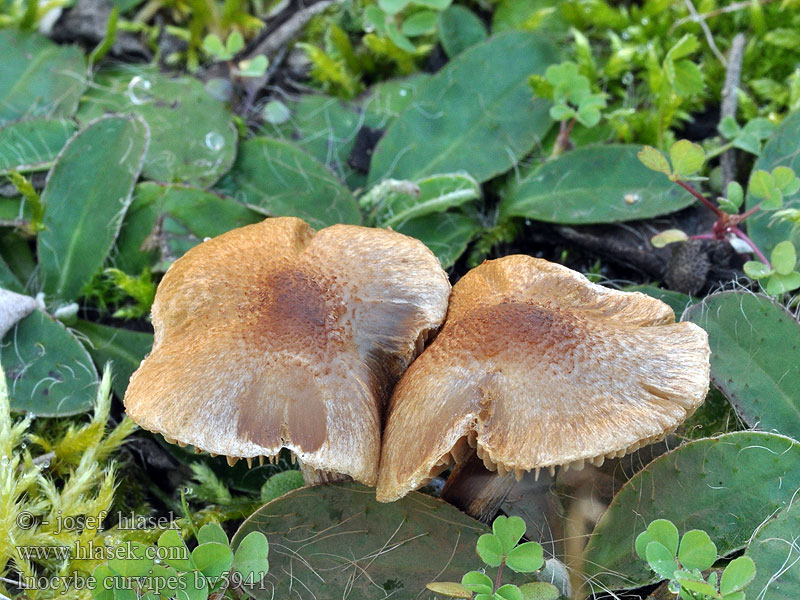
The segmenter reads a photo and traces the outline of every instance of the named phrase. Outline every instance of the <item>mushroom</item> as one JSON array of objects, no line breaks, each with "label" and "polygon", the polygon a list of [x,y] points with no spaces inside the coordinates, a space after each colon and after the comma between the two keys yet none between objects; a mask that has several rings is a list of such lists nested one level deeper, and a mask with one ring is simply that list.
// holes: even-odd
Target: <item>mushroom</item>
[{"label": "mushroom", "polygon": [[451,286],[436,257],[421,242],[393,231],[338,224],[316,232],[300,218],[273,218],[231,231],[194,247],[168,269],[158,289],[151,313],[155,332],[153,350],[132,376],[123,401],[129,415],[141,426],[179,444],[228,457],[231,464],[239,458],[275,457],[283,447],[292,451],[307,472],[318,471],[315,481],[328,480],[333,472],[373,486],[377,478],[382,413],[392,386],[423,347],[426,338],[443,323]]},{"label": "mushroom", "polygon": [[675,323],[673,311],[664,303],[640,293],[611,290],[589,282],[584,276],[565,267],[528,256],[516,255],[486,262],[469,272],[453,287],[447,318],[437,337],[402,376],[391,397],[385,426],[377,494],[378,501],[392,501],[419,487],[451,465],[456,465],[441,495],[479,519],[492,516],[512,485],[527,471],[561,466],[581,469],[585,463],[601,464],[606,457],[619,457],[659,439],[682,423],[704,401],[709,385],[709,349],[706,332],[690,322]]}]

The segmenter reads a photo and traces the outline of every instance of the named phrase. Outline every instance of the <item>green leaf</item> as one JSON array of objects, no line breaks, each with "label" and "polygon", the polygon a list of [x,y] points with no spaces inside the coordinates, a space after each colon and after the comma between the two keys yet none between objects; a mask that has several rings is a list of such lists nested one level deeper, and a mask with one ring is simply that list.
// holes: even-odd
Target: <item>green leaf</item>
[{"label": "green leaf", "polygon": [[792,272],[784,275],[777,273],[771,276],[766,285],[766,292],[772,296],[778,296],[795,290],[800,287],[800,273],[796,272]]},{"label": "green leaf", "polygon": [[375,220],[378,226],[398,228],[410,220],[432,214],[440,213],[479,198],[481,194],[481,187],[468,174],[452,174],[436,175],[418,180],[415,184],[419,190],[419,195],[414,195],[397,191],[392,192],[375,208]]},{"label": "green leaf", "polygon": [[141,543],[137,542],[128,542],[125,547],[124,557],[116,557],[108,559],[108,566],[114,573],[125,577],[143,577],[147,576],[154,565],[153,559],[148,557],[148,547]]},{"label": "green leaf", "polygon": [[733,146],[752,154],[757,155],[761,152],[761,144],[758,138],[754,135],[742,131],[733,141]]},{"label": "green leaf", "polygon": [[469,243],[482,229],[480,224],[475,218],[456,212],[446,212],[433,214],[409,220],[397,227],[397,231],[420,240],[437,256],[443,268],[449,268],[465,251]]},{"label": "green leaf", "polygon": [[196,568],[206,576],[213,579],[221,576],[230,570],[233,558],[233,553],[228,545],[217,542],[205,542],[197,546],[192,552],[192,560]]},{"label": "green leaf", "polygon": [[237,72],[240,77],[261,77],[265,73],[268,66],[268,60],[266,56],[260,54],[251,59],[242,60],[237,65]]},{"label": "green leaf", "polygon": [[76,116],[81,124],[109,112],[139,115],[149,126],[151,138],[142,173],[145,178],[167,183],[180,182],[204,188],[211,186],[229,169],[235,158],[238,137],[230,110],[222,103],[208,94],[200,81],[192,77],[172,78],[149,69],[136,69],[128,67],[99,72],[95,77],[95,84],[85,94]]},{"label": "green leaf", "polygon": [[567,120],[575,116],[576,114],[574,110],[566,104],[556,104],[550,108],[549,113],[550,117],[554,120],[558,121],[562,121]]},{"label": "green leaf", "polygon": [[438,15],[435,11],[426,10],[415,13],[403,21],[401,31],[405,36],[414,37],[433,32],[436,27]]},{"label": "green leaf", "polygon": [[403,10],[409,3],[409,0],[378,0],[378,6],[386,13],[390,15],[396,14]]},{"label": "green leaf", "polygon": [[743,128],[743,131],[755,136],[760,140],[764,140],[769,138],[776,131],[777,127],[773,122],[766,118],[756,118],[747,122]]},{"label": "green leaf", "polygon": [[647,561],[652,569],[661,577],[667,579],[673,578],[675,572],[678,568],[674,553],[657,541],[650,541],[647,545],[645,551]]},{"label": "green leaf", "polygon": [[734,593],[743,589],[755,578],[756,568],[752,559],[748,556],[742,556],[733,560],[728,564],[723,572],[720,582],[720,593],[726,595]]},{"label": "green leaf", "polygon": [[759,261],[747,261],[743,268],[745,273],[750,277],[754,279],[761,279],[770,276],[775,272],[774,269],[770,268],[765,264]]},{"label": "green leaf", "polygon": [[642,164],[644,164],[647,168],[664,174],[668,176],[672,176],[672,171],[668,161],[662,152],[651,146],[645,146],[636,154]]},{"label": "green leaf", "polygon": [[448,57],[453,58],[468,48],[484,41],[487,37],[486,27],[481,19],[473,12],[463,5],[453,5],[439,14],[438,19],[439,40]]},{"label": "green leaf", "polygon": [[294,470],[287,470],[272,475],[262,486],[260,492],[260,497],[263,502],[269,502],[293,490],[305,486],[304,478],[301,472]]},{"label": "green leaf", "polygon": [[668,229],[656,235],[651,238],[651,244],[656,248],[662,248],[672,243],[684,241],[689,239],[686,233],[681,230],[675,229]]},{"label": "green leaf", "polygon": [[207,54],[211,55],[220,60],[229,60],[233,54],[227,52],[220,38],[215,34],[209,34],[203,39],[202,48]]},{"label": "green leaf", "polygon": [[797,537],[798,525],[800,521],[800,503],[795,501],[762,524],[754,534],[745,553],[757,566],[755,577],[747,590],[747,597],[752,599],[761,598],[773,600],[794,600],[800,597],[800,561],[798,561]]},{"label": "green leaf", "polygon": [[700,145],[684,140],[679,140],[673,144],[670,150],[670,159],[672,164],[674,175],[678,178],[683,178],[691,176],[698,172],[705,161],[705,153]]},{"label": "green leaf", "polygon": [[37,237],[37,248],[42,288],[49,302],[75,300],[103,263],[119,230],[124,215],[130,202],[133,186],[140,173],[149,137],[148,127],[139,118],[110,116],[98,119],[74,136],[67,144],[50,173],[41,199],[45,207],[44,223],[45,229]]},{"label": "green leaf", "polygon": [[233,560],[233,568],[245,578],[257,582],[261,581],[267,573],[269,569],[268,553],[269,549],[268,541],[262,532],[253,531],[243,538],[236,549]]},{"label": "green leaf", "polygon": [[782,166],[778,166],[773,170],[771,174],[776,187],[783,192],[785,189],[789,189],[793,184],[796,178],[794,171],[788,167]]},{"label": "green leaf", "polygon": [[436,10],[440,11],[444,10],[450,6],[453,0],[412,0],[415,5],[427,7]]},{"label": "green leaf", "polygon": [[700,325],[708,332],[711,351],[711,379],[732,403],[739,415],[747,425],[773,430],[795,437],[800,436],[800,399],[797,394],[800,384],[800,373],[794,368],[800,361],[800,325],[784,307],[763,295],[735,292],[723,292],[708,297],[704,302],[689,308],[682,318]]},{"label": "green leaf", "polygon": [[705,600],[722,598],[713,586],[703,581],[699,581],[690,577],[683,576],[679,571],[676,578],[680,583],[682,589],[691,591],[704,596],[700,596]]},{"label": "green leaf", "polygon": [[317,229],[337,223],[359,223],[361,219],[357,204],[350,193],[326,167],[295,145],[275,139],[255,137],[240,144],[238,157],[231,171],[220,184],[221,189],[240,200],[254,210],[268,216],[295,216],[303,219]]},{"label": "green leaf", "polygon": [[708,569],[713,565],[717,558],[717,550],[715,545],[705,531],[699,530],[690,530],[683,535],[678,552],[678,560],[684,568],[692,570],[696,569],[702,571]]},{"label": "green leaf", "polygon": [[696,36],[692,34],[686,34],[677,42],[673,45],[667,53],[667,57],[673,60],[677,60],[687,56],[693,53],[699,49],[700,44]]},{"label": "green leaf", "polygon": [[80,338],[97,366],[102,368],[106,363],[110,363],[112,367],[112,387],[115,393],[119,398],[123,398],[130,377],[153,346],[153,335],[149,333],[136,331],[103,325],[94,322],[79,320],[71,327],[80,334]]},{"label": "green leaf", "polygon": [[728,183],[726,190],[726,199],[738,210],[742,206],[744,198],[744,192],[742,186],[737,182],[733,181]]},{"label": "green leaf", "polygon": [[69,120],[61,119],[35,118],[27,120],[14,122],[0,127],[0,175],[13,171],[22,172],[45,170],[51,166],[59,153],[76,130],[74,123]]},{"label": "green leaf", "polygon": [[534,169],[521,179],[511,179],[503,191],[500,206],[501,219],[516,216],[549,222],[568,224],[586,224],[607,223],[647,218],[670,213],[690,205],[693,201],[691,196],[665,178],[655,177],[637,158],[638,147],[631,145],[607,145],[580,148],[564,154]]},{"label": "green leaf", "polygon": [[179,574],[179,583],[177,593],[177,600],[207,600],[209,593],[208,584],[206,578],[201,576],[195,571],[183,572]]},{"label": "green leaf", "polygon": [[791,241],[783,241],[775,246],[770,256],[770,262],[777,273],[781,275],[787,275],[793,271],[797,262],[797,258],[794,246]]},{"label": "green leaf", "polygon": [[738,136],[742,129],[737,123],[735,119],[731,116],[725,116],[720,122],[718,129],[721,135],[730,140],[731,140]]},{"label": "green leaf", "polygon": [[536,571],[542,567],[544,563],[542,546],[535,542],[526,542],[512,549],[508,554],[506,563],[509,568],[516,572],[523,573],[530,573]]},{"label": "green leaf", "polygon": [[578,111],[576,117],[579,123],[580,123],[587,127],[593,127],[598,124],[601,118],[601,113],[597,108],[581,106]]},{"label": "green leaf", "polygon": [[91,408],[97,390],[98,376],[89,354],[75,337],[60,323],[42,311],[37,310],[16,324],[5,336],[0,347],[0,361],[6,374],[12,411],[23,411],[42,416],[64,416],[84,412]]},{"label": "green leaf", "polygon": [[0,30],[0,84],[0,125],[23,118],[36,117],[65,118],[72,116],[86,84],[86,65],[83,53],[77,46],[58,46],[40,34],[23,32],[12,27]]},{"label": "green leaf", "polygon": [[[252,531],[261,531],[269,541],[272,549],[281,548],[270,554],[269,585],[263,587],[243,585],[244,590],[259,600],[291,598],[301,588],[304,597],[324,599],[350,597],[354,600],[389,596],[401,600],[432,597],[425,584],[434,580],[459,581],[466,572],[479,569],[481,564],[474,548],[478,535],[487,532],[487,527],[440,500],[414,491],[399,501],[385,504],[376,502],[373,489],[355,483],[338,483],[334,485],[306,487],[292,491],[261,508],[247,519],[233,538],[233,547]],[[353,577],[352,558],[367,557],[369,577]],[[401,543],[385,544],[391,538]],[[488,570],[487,574],[493,578],[496,571]],[[514,581],[512,572],[505,581]],[[324,573],[323,579],[314,573]]]},{"label": "green leaf", "polygon": [[702,74],[698,66],[694,63],[688,60],[680,60],[673,64],[669,63],[670,67],[667,71],[668,78],[672,84],[676,93],[682,97],[686,97],[702,93],[704,89],[704,84]]},{"label": "green leaf", "polygon": [[226,534],[219,524],[213,522],[202,526],[198,532],[197,539],[198,544],[201,544],[215,542],[224,545],[228,545],[229,541]]},{"label": "green leaf", "polygon": [[[492,38],[461,53],[428,81],[413,104],[407,108],[388,130],[375,149],[370,166],[369,183],[373,184],[384,178],[413,180],[435,173],[466,171],[480,183],[507,170],[530,151],[552,125],[546,100],[531,97],[527,82],[530,73],[542,73],[547,65],[556,59],[556,51],[547,42],[531,33],[510,32]],[[495,68],[502,63],[503,69]]]},{"label": "green leaf", "polygon": [[493,587],[493,581],[485,574],[478,571],[470,571],[464,575],[461,581],[461,585],[472,592],[479,593],[491,594]]},{"label": "green leaf", "polygon": [[522,593],[516,585],[510,584],[506,584],[499,587],[495,592],[491,600],[524,600]]},{"label": "green leaf", "polygon": [[664,519],[658,519],[651,522],[646,530],[649,538],[649,542],[658,542],[663,546],[671,553],[673,557],[677,554],[679,545],[679,533],[677,528],[671,521]]},{"label": "green leaf", "polygon": [[521,592],[524,600],[559,600],[560,596],[558,588],[550,583],[542,582],[532,582],[518,586]]},{"label": "green leaf", "polygon": [[509,517],[503,516],[499,516],[493,521],[492,528],[495,536],[500,540],[502,548],[502,554],[508,554],[516,545],[524,535],[526,528],[525,522],[521,517],[515,516]]},{"label": "green leaf", "polygon": [[477,543],[476,550],[481,559],[488,565],[495,567],[499,566],[503,559],[504,555],[504,550],[502,540],[495,534],[485,534],[480,536]]},{"label": "green leaf", "polygon": [[159,556],[165,564],[182,571],[191,571],[194,567],[191,561],[191,556],[188,548],[181,537],[179,532],[174,529],[169,529],[163,532],[158,540],[157,544],[163,551]]},{"label": "green leaf", "polygon": [[263,216],[232,199],[201,189],[178,185],[165,185],[152,182],[142,182],[135,187],[132,202],[126,214],[112,257],[113,263],[126,273],[137,274],[148,268],[158,271],[164,271],[178,258],[208,237],[215,237],[230,230],[263,220]]},{"label": "green leaf", "polygon": [[767,172],[763,170],[755,170],[751,176],[748,186],[748,192],[755,197],[761,200],[761,205],[763,209],[768,210],[776,209],[782,207],[782,195],[775,184],[773,177]]},{"label": "green leaf", "polygon": [[376,32],[384,36],[386,32],[386,23],[387,15],[379,6],[373,5],[369,5],[364,10],[365,19],[375,28]]},{"label": "green leaf", "polygon": [[385,27],[387,35],[394,45],[408,53],[412,53],[416,52],[416,48],[412,42],[405,36],[401,33],[396,24],[392,21],[387,21]]},{"label": "green leaf", "polygon": [[243,37],[240,32],[236,31],[231,32],[226,41],[225,48],[226,51],[229,56],[233,56],[239,52],[244,48],[244,41]]},{"label": "green leaf", "polygon": [[[800,137],[800,111],[788,115],[780,124],[771,138],[765,145],[754,167],[754,171],[762,170],[769,172],[780,166],[786,166],[800,173],[800,156],[797,152],[797,141]],[[784,221],[773,221],[773,214],[763,211],[759,211],[747,219],[747,232],[751,239],[768,255],[777,243],[789,239],[795,242],[800,242],[800,229],[793,229],[792,224]],[[783,206],[788,209],[800,208],[800,196],[791,199],[787,198]],[[749,189],[746,208],[751,209],[761,201]]]},{"label": "green leaf", "polygon": [[[726,555],[744,546],[766,514],[789,503],[800,486],[800,472],[796,467],[800,458],[800,443],[778,434],[747,431],[727,434],[686,443],[654,460],[630,479],[621,489],[597,525],[582,556],[586,570],[585,574],[597,589],[630,589],[654,581],[648,566],[631,552],[631,547],[642,523],[660,517],[679,522],[684,529],[702,529],[709,532],[721,555]],[[719,518],[722,508],[737,517],[728,519]],[[739,361],[738,370],[749,363]],[[676,485],[676,474],[680,477],[681,485]],[[744,306],[745,314],[751,315]]]}]

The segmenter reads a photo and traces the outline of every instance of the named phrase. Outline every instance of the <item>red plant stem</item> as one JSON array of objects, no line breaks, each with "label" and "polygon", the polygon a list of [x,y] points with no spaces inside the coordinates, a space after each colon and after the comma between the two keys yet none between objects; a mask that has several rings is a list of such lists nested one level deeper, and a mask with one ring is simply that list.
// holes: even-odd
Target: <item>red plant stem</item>
[{"label": "red plant stem", "polygon": [[499,588],[501,584],[502,580],[503,569],[505,564],[505,559],[503,559],[500,564],[498,568],[497,576],[496,576],[493,588],[492,595],[496,592]]},{"label": "red plant stem", "polygon": [[772,269],[771,265],[769,261],[752,240],[743,232],[739,228],[734,226],[728,230],[749,245],[753,252],[757,258],[769,268]]},{"label": "red plant stem", "polygon": [[688,191],[719,217],[725,214],[717,207],[708,200],[701,194],[685,182],[680,180],[676,180],[675,182],[682,187]]},{"label": "red plant stem", "polygon": [[750,209],[738,216],[740,222],[744,220],[753,214],[758,210],[759,210],[761,206],[761,202]]},{"label": "red plant stem", "polygon": [[690,239],[715,239],[715,236],[712,234],[700,234],[696,235],[690,236]]}]

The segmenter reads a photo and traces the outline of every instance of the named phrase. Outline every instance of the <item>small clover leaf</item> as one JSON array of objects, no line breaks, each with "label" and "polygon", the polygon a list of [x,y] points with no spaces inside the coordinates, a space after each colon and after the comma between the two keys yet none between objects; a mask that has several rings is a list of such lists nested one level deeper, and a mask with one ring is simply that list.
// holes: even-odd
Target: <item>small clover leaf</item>
[{"label": "small clover leaf", "polygon": [[766,210],[772,210],[781,208],[783,200],[783,195],[776,185],[773,176],[765,170],[757,170],[751,176],[748,188],[749,192],[756,198],[761,200],[761,207]]},{"label": "small clover leaf", "polygon": [[728,564],[723,572],[720,583],[720,593],[725,597],[740,591],[750,583],[755,578],[756,568],[752,559],[746,556],[742,556],[733,560]]},{"label": "small clover leaf", "polygon": [[779,296],[785,293],[793,291],[796,289],[800,288],[800,273],[796,272],[793,272],[783,275],[776,273],[771,276],[767,282],[766,291],[770,296]]},{"label": "small clover leaf", "polygon": [[477,552],[479,556],[487,565],[495,567],[499,566],[503,559],[503,544],[497,535],[491,534],[484,534],[479,537],[476,547]]},{"label": "small clover leaf", "polygon": [[478,571],[470,571],[462,577],[461,585],[468,590],[476,593],[491,594],[493,587],[493,581],[486,575]]},{"label": "small clover leaf", "polygon": [[658,541],[652,541],[647,544],[645,552],[647,561],[655,572],[662,577],[669,579],[673,578],[678,566],[673,552]]},{"label": "small clover leaf", "polygon": [[188,571],[195,568],[190,559],[190,554],[188,548],[178,532],[173,529],[167,529],[159,538],[157,543],[158,547],[164,549],[162,554],[164,563],[177,569],[184,571]]},{"label": "small clover leaf", "polygon": [[502,553],[508,555],[524,535],[526,528],[526,524],[522,518],[515,516],[510,517],[500,516],[494,520],[492,527],[494,534],[500,540],[502,547]]},{"label": "small clover leaf", "polygon": [[211,579],[218,578],[224,573],[229,571],[231,567],[233,559],[233,553],[228,545],[215,542],[207,542],[197,546],[192,552],[192,560],[198,570]]},{"label": "small clover leaf", "polygon": [[492,597],[492,600],[524,600],[522,593],[517,585],[509,584],[505,584],[497,589]]},{"label": "small clover leaf", "polygon": [[727,139],[732,140],[741,132],[741,128],[732,116],[727,116],[721,120],[718,129],[719,133]]},{"label": "small clover leaf", "polygon": [[233,569],[242,575],[244,580],[260,581],[269,570],[269,563],[268,559],[269,545],[267,540],[263,533],[256,531],[252,531],[242,540],[233,556]]},{"label": "small clover leaf", "polygon": [[221,526],[213,522],[202,526],[197,534],[197,540],[198,544],[201,544],[209,542],[217,542],[226,545],[229,543],[228,538]]},{"label": "small clover leaf", "polygon": [[770,256],[770,260],[775,271],[781,275],[787,275],[793,271],[797,262],[796,251],[791,241],[783,241],[776,245]]},{"label": "small clover leaf", "polygon": [[678,559],[680,563],[684,568],[692,570],[696,569],[701,571],[710,568],[716,560],[717,556],[717,550],[716,546],[705,531],[699,530],[691,530],[686,532],[681,540],[678,552]]},{"label": "small clover leaf", "polygon": [[774,274],[776,272],[760,261],[747,261],[743,267],[745,273],[753,279],[760,279],[768,277]]},{"label": "small clover leaf", "polygon": [[238,31],[233,31],[228,37],[226,41],[225,48],[227,54],[232,57],[242,50],[244,46],[244,40],[242,36]]},{"label": "small clover leaf", "polygon": [[670,150],[670,159],[673,169],[673,173],[676,178],[683,178],[692,176],[699,171],[705,161],[705,153],[700,145],[684,140],[679,140],[673,144]]},{"label": "small clover leaf", "polygon": [[473,597],[472,592],[463,585],[455,582],[431,582],[425,585],[427,589],[437,594],[451,598],[470,599]]},{"label": "small clover leaf", "polygon": [[679,532],[673,523],[668,520],[662,519],[651,521],[646,531],[639,535],[635,542],[635,548],[638,555],[644,559],[647,546],[650,542],[655,541],[659,542],[670,551],[673,557],[677,554],[679,542]]},{"label": "small clover leaf", "polygon": [[251,59],[243,60],[238,63],[237,68],[237,74],[241,77],[250,77],[254,78],[263,76],[268,66],[269,62],[265,55],[257,55]]},{"label": "small clover leaf", "polygon": [[709,598],[717,599],[722,598],[714,586],[702,580],[702,578],[699,580],[695,578],[690,574],[684,571],[680,571],[676,574],[676,578],[679,582],[681,587],[684,589],[697,594],[702,594]]},{"label": "small clover leaf", "polygon": [[637,154],[639,159],[647,168],[664,174],[668,176],[672,176],[672,170],[666,157],[660,151],[653,147],[645,145]]},{"label": "small clover leaf", "polygon": [[527,542],[515,547],[508,553],[506,561],[507,566],[515,572],[524,573],[528,573],[536,571],[541,568],[544,563],[542,546],[535,542]]}]

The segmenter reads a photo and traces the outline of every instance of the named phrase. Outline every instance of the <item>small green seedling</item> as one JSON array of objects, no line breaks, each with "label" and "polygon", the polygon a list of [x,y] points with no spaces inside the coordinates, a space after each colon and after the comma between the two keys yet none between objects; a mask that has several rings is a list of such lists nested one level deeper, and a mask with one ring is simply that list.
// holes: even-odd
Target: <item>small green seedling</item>
[{"label": "small green seedling", "polygon": [[114,553],[120,556],[98,566],[94,571],[95,585],[91,596],[96,600],[109,600],[121,598],[143,598],[150,600],[177,598],[188,600],[205,600],[210,596],[223,598],[228,589],[235,588],[240,597],[246,587],[256,585],[269,570],[267,538],[261,532],[252,532],[242,540],[235,552],[231,550],[227,535],[217,523],[209,523],[200,528],[196,536],[198,544],[191,552],[177,531],[170,528],[160,536],[156,548],[133,542],[123,548],[124,552]]},{"label": "small green seedling", "polygon": [[428,589],[441,595],[453,598],[473,598],[477,600],[554,600],[559,597],[558,589],[549,583],[539,582],[526,583],[520,586],[512,584],[502,584],[502,576],[505,566],[518,573],[531,573],[540,569],[544,564],[543,551],[541,545],[535,542],[519,543],[525,533],[526,525],[522,518],[514,516],[510,517],[500,516],[494,522],[492,526],[493,533],[481,535],[478,540],[476,550],[480,558],[487,566],[497,568],[497,577],[493,580],[482,571],[470,571],[463,576],[461,583],[449,582],[434,582],[427,585]]},{"label": "small green seedling", "polygon": [[367,6],[364,13],[365,19],[375,30],[378,34],[387,37],[398,47],[407,52],[415,53],[417,48],[410,38],[415,38],[435,32],[439,13],[450,6],[453,0],[378,0],[377,4]]},{"label": "small green seedling", "polygon": [[[705,179],[696,176],[707,158],[702,147],[686,140],[679,140],[671,146],[668,158],[654,147],[644,146],[638,154],[640,161],[649,169],[662,173],[689,192],[711,210],[718,217],[710,232],[692,236],[692,239],[708,239],[725,240],[733,236],[744,242],[751,250],[758,260],[746,262],[745,271],[748,276],[760,280],[766,280],[765,289],[769,295],[778,295],[800,288],[800,273],[795,271],[796,261],[795,249],[790,241],[781,242],[774,248],[770,261],[757,246],[738,226],[758,210],[777,211],[775,215],[791,221],[790,210],[780,211],[786,198],[800,192],[800,180],[790,168],[782,166],[775,168],[771,173],[763,170],[757,170],[751,176],[747,192],[760,203],[740,214],[745,194],[741,185],[736,182],[728,183],[725,197],[718,198],[716,206],[686,182]],[[670,243],[691,239],[683,231],[671,229],[654,236],[651,241],[655,247],[662,247]]]},{"label": "small green seedling", "polygon": [[651,522],[647,529],[638,536],[635,542],[636,553],[642,559],[647,561],[653,571],[661,577],[669,581],[669,590],[683,600],[745,600],[744,588],[755,578],[755,565],[749,557],[742,556],[731,561],[725,568],[720,579],[716,572],[712,572],[706,580],[702,572],[711,568],[717,560],[717,548],[705,531],[695,529],[687,532],[680,538],[677,528],[670,520],[661,519]]},{"label": "small green seedling", "polygon": [[774,133],[776,126],[772,122],[765,118],[756,118],[749,121],[742,127],[737,123],[733,117],[727,115],[720,123],[718,129],[721,135],[730,140],[731,147],[734,147],[755,155],[760,155],[762,147],[762,143]]},{"label": "small green seedling", "polygon": [[586,127],[593,127],[598,124],[602,116],[601,112],[607,105],[607,95],[603,93],[592,93],[589,79],[579,73],[578,65],[573,62],[566,61],[559,64],[548,67],[543,78],[536,75],[531,76],[530,83],[536,95],[550,100],[554,103],[550,110],[550,115],[553,120],[560,121],[566,121],[574,119]]},{"label": "small green seedling", "polygon": [[[202,46],[203,50],[210,56],[219,61],[231,62],[236,54],[238,54],[244,47],[244,40],[242,36],[238,31],[234,31],[228,37],[224,44],[220,38],[214,34],[209,34],[204,38]],[[267,57],[263,55],[258,55],[253,58],[239,61],[234,68],[235,73],[238,77],[249,78],[261,77],[265,73],[269,63]]]}]

